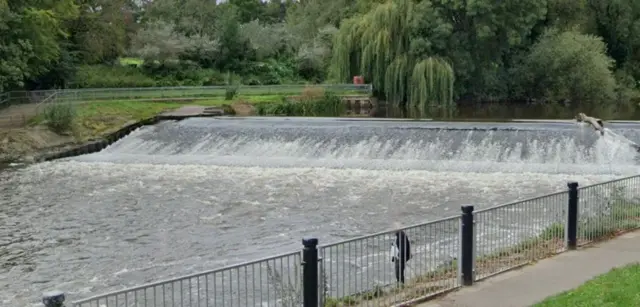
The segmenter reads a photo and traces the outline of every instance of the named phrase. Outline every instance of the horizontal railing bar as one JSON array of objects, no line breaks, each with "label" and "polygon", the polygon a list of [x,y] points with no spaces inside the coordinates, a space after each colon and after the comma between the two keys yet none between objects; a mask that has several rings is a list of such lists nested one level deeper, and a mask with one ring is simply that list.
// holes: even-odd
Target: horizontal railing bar
[{"label": "horizontal railing bar", "polygon": [[[260,259],[241,263],[212,270],[192,274],[164,280],[135,287],[123,289],[100,295],[95,296],[74,302],[76,305],[113,297],[142,290],[146,290],[151,288],[201,277],[213,274],[222,273],[234,270],[239,270],[253,265],[267,263],[273,260],[282,260],[290,257],[294,257],[294,262],[302,261],[302,251],[294,251],[296,252],[287,253]],[[331,243],[318,246],[319,251],[340,245],[346,245],[353,242],[357,242],[384,235],[391,234],[399,230],[407,230],[415,228],[447,222],[453,222],[459,220],[461,216],[457,215],[431,221],[388,230]],[[478,214],[502,208],[525,204],[529,202],[551,197],[563,195],[569,191],[560,191],[526,199],[512,202],[491,207],[475,211],[474,213]],[[590,187],[629,180],[640,176],[636,175],[582,187],[580,189],[586,189]],[[558,205],[563,206],[564,204]]]},{"label": "horizontal railing bar", "polygon": [[593,184],[580,187],[578,187],[578,190],[580,190],[594,187],[608,184],[615,183],[625,180],[633,179],[639,177],[640,177],[640,175],[635,175],[626,177],[623,178],[615,179],[603,182]]},{"label": "horizontal railing bar", "polygon": [[[113,91],[117,92],[128,91],[145,91],[174,90],[223,90],[229,87],[227,86],[221,85],[223,86],[186,86],[164,87],[137,87],[115,88],[94,88],[72,89],[68,89],[32,91],[12,91],[12,93],[43,93],[57,91],[65,93],[71,93],[76,92],[80,93],[85,92],[90,92]],[[335,88],[356,89],[364,89],[368,90],[372,89],[372,84],[350,84],[311,84],[289,85],[241,85],[237,87],[240,89],[264,89],[291,88],[302,89],[308,87]]]},{"label": "horizontal railing bar", "polygon": [[474,214],[480,213],[493,210],[516,205],[541,199],[543,198],[556,196],[568,193],[568,191],[559,191],[557,192],[551,193],[526,199],[512,202],[499,205],[491,207],[478,210],[474,210]]},{"label": "horizontal railing bar", "polygon": [[80,304],[89,302],[95,300],[125,293],[141,290],[175,282],[199,277],[231,270],[273,260],[299,255],[301,256],[301,251],[292,252],[268,257],[224,267],[174,278],[159,281],[142,285],[114,291],[105,294],[93,296],[82,300],[74,301],[73,304]]},{"label": "horizontal railing bar", "polygon": [[319,245],[319,248],[327,248],[343,244],[346,244],[351,242],[363,240],[378,236],[394,233],[399,230],[404,230],[412,228],[420,227],[432,224],[435,224],[461,218],[458,216],[453,216],[451,217],[447,217],[424,223],[421,223],[407,226],[388,230],[379,232],[372,234],[357,237],[350,239],[340,241],[323,245]]}]

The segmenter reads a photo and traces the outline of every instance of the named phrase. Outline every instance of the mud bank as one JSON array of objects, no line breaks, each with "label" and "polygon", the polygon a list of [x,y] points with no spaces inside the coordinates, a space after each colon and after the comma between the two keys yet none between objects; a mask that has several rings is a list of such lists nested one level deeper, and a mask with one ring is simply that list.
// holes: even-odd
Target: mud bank
[{"label": "mud bank", "polygon": [[21,162],[33,162],[41,155],[63,151],[78,145],[79,141],[72,135],[60,135],[51,131],[45,126],[30,127],[6,129],[0,129],[0,163]]}]

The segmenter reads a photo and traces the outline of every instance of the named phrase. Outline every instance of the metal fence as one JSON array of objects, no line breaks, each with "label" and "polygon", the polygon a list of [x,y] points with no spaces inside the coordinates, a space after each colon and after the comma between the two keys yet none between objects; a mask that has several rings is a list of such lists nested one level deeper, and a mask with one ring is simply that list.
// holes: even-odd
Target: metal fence
[{"label": "metal fence", "polygon": [[479,280],[513,268],[528,264],[536,260],[561,252],[565,249],[564,240],[565,235],[563,226],[566,218],[568,199],[568,192],[564,191],[534,198],[474,212],[475,224],[475,278]]},{"label": "metal fence", "polygon": [[[624,231],[640,228],[640,175],[579,188],[577,183],[571,183],[564,191],[476,211],[470,206],[464,206],[461,215],[335,243],[322,245],[301,251],[128,289],[74,302],[75,307],[96,306],[148,306],[152,307],[197,306],[302,306],[308,292],[318,295],[318,306],[394,306],[416,301],[472,283],[476,281],[588,243],[608,238]],[[403,231],[410,240],[412,257],[408,260],[404,273],[405,283],[398,283],[398,262],[392,262],[391,247],[399,230]]]},{"label": "metal fence", "polygon": [[[201,86],[197,87],[153,87],[131,88],[113,88],[79,89],[50,90],[40,91],[17,91],[11,92],[11,104],[34,102],[34,96],[47,96],[56,91],[60,101],[67,102],[82,102],[119,100],[134,101],[148,101],[204,100],[225,97],[228,87],[224,86]],[[327,91],[331,91],[341,95],[351,94],[368,95],[372,94],[372,85],[368,84],[318,84],[316,85],[284,85],[252,86],[244,85],[237,88],[237,95],[301,95],[306,88],[321,88]]]},{"label": "metal fence", "polygon": [[640,226],[640,176],[630,177],[583,187],[579,189],[580,193],[580,216],[577,227],[578,244],[583,245],[609,237],[613,236],[620,232],[636,228]]},{"label": "metal fence", "polygon": [[114,292],[74,302],[72,306],[79,307],[125,307],[164,306],[168,307],[181,306],[228,306],[243,307],[280,306],[287,307],[300,306],[302,297],[301,270],[301,252],[294,252],[211,271],[191,275]]},{"label": "metal fence", "polygon": [[431,295],[458,287],[456,259],[459,249],[459,218],[457,216],[401,229],[410,240],[411,256],[405,267],[405,288],[397,288],[396,263],[391,261],[390,249],[395,240],[395,231],[380,233],[333,244],[321,246],[321,277],[323,290],[324,306],[388,306]]}]

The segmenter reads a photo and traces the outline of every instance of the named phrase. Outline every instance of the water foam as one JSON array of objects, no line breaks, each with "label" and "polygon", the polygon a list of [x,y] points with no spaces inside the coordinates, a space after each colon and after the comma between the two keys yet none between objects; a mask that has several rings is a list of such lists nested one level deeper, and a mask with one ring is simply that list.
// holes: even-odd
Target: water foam
[{"label": "water foam", "polygon": [[[566,181],[575,180],[585,185],[639,172],[634,153],[624,139],[613,137],[600,138],[592,131],[567,124],[561,128],[546,123],[526,126],[530,130],[490,131],[448,131],[423,129],[430,123],[388,123],[282,120],[223,120],[197,119],[144,127],[99,153],[39,164],[13,170],[0,187],[0,193],[7,204],[0,207],[5,226],[0,228],[0,241],[18,235],[26,242],[5,246],[10,253],[0,260],[19,259],[12,267],[0,272],[7,276],[0,286],[10,297],[0,295],[0,301],[10,305],[25,306],[37,299],[43,289],[65,285],[65,290],[83,296],[204,270],[299,248],[299,237],[314,235],[326,243],[393,227],[395,221],[407,225],[458,214],[460,204],[473,204],[479,209],[541,194],[566,189]],[[612,129],[614,133],[633,139],[634,132]],[[433,250],[445,248],[448,243],[433,245]]]},{"label": "water foam", "polygon": [[73,158],[80,161],[103,162],[166,164],[202,164],[232,166],[358,168],[367,169],[410,169],[440,171],[578,173],[625,173],[630,167],[636,170],[637,151],[629,145],[631,141],[609,129],[610,137],[599,138],[596,134],[573,129],[505,131],[435,131],[409,126],[381,125],[364,128],[356,125],[300,127],[264,126],[207,126],[198,121],[198,126],[179,123],[166,123],[160,126],[142,128],[97,154]]}]

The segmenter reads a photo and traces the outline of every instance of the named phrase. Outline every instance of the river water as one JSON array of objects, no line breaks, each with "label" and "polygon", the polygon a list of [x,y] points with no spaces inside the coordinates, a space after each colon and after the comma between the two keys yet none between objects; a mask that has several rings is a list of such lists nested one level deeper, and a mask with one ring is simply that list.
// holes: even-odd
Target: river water
[{"label": "river water", "polygon": [[[472,204],[481,208],[564,189],[567,181],[576,180],[582,185],[639,173],[636,155],[623,138],[599,138],[592,130],[569,123],[447,123],[411,121],[261,118],[230,119],[218,118],[166,122],[140,129],[99,153],[0,171],[0,306],[38,306],[41,292],[53,289],[64,290],[72,300],[112,290],[214,268],[300,248],[300,237],[312,235],[326,243],[391,228],[395,222],[411,224],[457,214],[461,204]],[[635,142],[640,142],[640,124],[612,125],[613,131]]]}]

